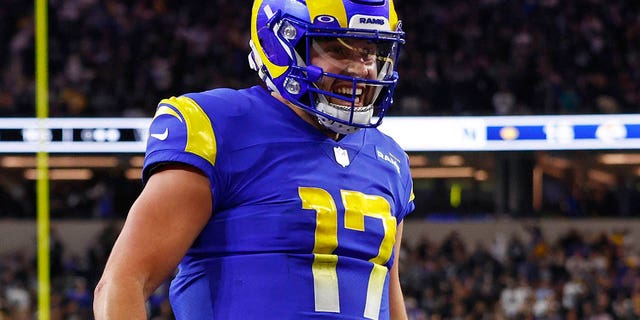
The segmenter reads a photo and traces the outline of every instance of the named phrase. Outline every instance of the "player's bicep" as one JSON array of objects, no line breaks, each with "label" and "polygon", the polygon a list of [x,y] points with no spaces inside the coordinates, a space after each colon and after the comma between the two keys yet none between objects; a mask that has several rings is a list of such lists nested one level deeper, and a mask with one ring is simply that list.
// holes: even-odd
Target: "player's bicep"
[{"label": "player's bicep", "polygon": [[196,169],[186,166],[168,166],[152,175],[143,191],[130,210],[124,227],[113,249],[106,271],[111,271],[115,277],[119,273],[134,277],[143,283],[146,297],[171,273],[210,218],[212,207],[211,193],[208,179]]}]

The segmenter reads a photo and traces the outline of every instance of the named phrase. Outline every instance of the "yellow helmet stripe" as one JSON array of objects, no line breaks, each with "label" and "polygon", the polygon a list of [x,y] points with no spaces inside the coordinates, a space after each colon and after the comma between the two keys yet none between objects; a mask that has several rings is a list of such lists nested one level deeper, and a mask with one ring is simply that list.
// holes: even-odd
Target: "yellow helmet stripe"
[{"label": "yellow helmet stripe", "polygon": [[395,9],[394,2],[393,0],[389,0],[389,21],[391,28],[390,32],[391,31],[395,31],[397,29],[398,25],[398,17]]},{"label": "yellow helmet stripe", "polygon": [[310,21],[314,21],[315,17],[322,15],[331,15],[337,19],[341,27],[348,28],[348,21],[345,7],[342,0],[307,0],[306,3],[309,11],[310,17]]},{"label": "yellow helmet stripe", "polygon": [[288,66],[281,66],[277,65],[269,60],[264,51],[258,37],[258,33],[256,20],[263,1],[261,0],[255,0],[253,6],[252,11],[251,38],[256,48],[262,62],[267,68],[270,74],[274,79],[280,76],[287,70]]},{"label": "yellow helmet stripe", "polygon": [[[217,149],[215,136],[211,122],[207,115],[195,101],[187,97],[181,96],[162,100],[154,118],[166,114],[173,116],[183,122],[184,119],[187,132],[187,139],[185,151],[195,154],[208,161],[211,165],[215,164]],[[170,107],[171,105],[175,110]]]}]

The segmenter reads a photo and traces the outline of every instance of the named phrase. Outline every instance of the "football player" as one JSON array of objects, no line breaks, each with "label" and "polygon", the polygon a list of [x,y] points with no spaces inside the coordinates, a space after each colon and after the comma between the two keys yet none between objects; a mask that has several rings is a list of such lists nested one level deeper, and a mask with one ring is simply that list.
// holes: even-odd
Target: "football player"
[{"label": "football player", "polygon": [[402,235],[403,218],[414,209],[411,177],[406,154],[393,140],[376,129],[390,106],[397,81],[396,63],[404,37],[392,0],[255,0],[252,9],[249,63],[266,85],[237,90],[221,88],[161,100],[151,124],[143,172],[144,189],[133,205],[95,292],[94,312],[97,319],[146,319],[145,299],[179,267],[170,289],[171,306],[177,319],[407,319],[398,274],[398,258]]}]

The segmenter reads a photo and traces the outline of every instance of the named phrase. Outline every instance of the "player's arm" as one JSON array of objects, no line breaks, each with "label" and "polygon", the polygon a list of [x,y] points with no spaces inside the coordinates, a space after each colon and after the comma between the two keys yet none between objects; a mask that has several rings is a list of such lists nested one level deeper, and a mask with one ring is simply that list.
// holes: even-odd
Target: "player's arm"
[{"label": "player's arm", "polygon": [[393,265],[390,271],[389,293],[390,309],[390,315],[392,320],[406,320],[408,319],[405,307],[404,300],[399,278],[399,259],[403,229],[403,221],[398,226],[396,232],[396,237],[394,247],[395,252]]},{"label": "player's arm", "polygon": [[147,319],[145,301],[156,288],[171,274],[192,243],[210,218],[212,198],[208,179],[196,169],[188,166],[171,165],[152,175],[149,179],[144,189],[131,208],[123,228],[112,250],[101,279],[95,289],[94,312],[96,319]]}]

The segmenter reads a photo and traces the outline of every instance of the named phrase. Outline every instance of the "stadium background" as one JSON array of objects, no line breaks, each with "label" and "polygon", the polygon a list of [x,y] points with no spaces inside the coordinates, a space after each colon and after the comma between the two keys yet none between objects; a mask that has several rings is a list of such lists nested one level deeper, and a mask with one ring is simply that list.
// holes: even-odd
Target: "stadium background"
[{"label": "stadium background", "polygon": [[[416,175],[417,210],[408,220],[401,272],[411,319],[636,319],[640,317],[639,240],[640,178],[638,154],[634,149],[601,150],[475,151],[467,150],[410,152]],[[640,3],[632,0],[595,0],[575,1],[539,0],[416,1],[404,0],[395,3],[408,36],[400,64],[401,79],[392,116],[456,116],[604,115],[637,113],[640,102]],[[48,9],[49,117],[151,117],[159,98],[219,86],[242,87],[258,82],[246,62],[249,3],[220,0],[206,6],[194,1],[148,0],[131,3],[103,0],[50,0]],[[50,155],[50,206],[51,319],[90,319],[92,290],[128,208],[139,191],[140,154],[130,153],[82,154]],[[36,223],[36,159],[31,153],[0,153],[0,319],[32,319],[37,312]],[[0,117],[7,119],[36,116],[34,2],[0,0]],[[166,287],[161,287],[150,301],[149,308],[154,319],[171,319],[166,300]],[[456,174],[456,168],[472,168],[471,175]]]}]

